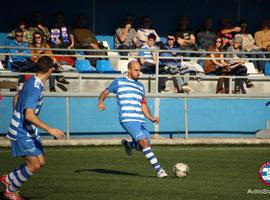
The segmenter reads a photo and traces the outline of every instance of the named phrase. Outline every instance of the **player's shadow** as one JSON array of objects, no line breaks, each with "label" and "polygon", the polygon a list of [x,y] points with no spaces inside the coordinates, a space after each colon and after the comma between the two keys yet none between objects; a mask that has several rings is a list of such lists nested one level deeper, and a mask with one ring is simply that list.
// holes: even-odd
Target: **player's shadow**
[{"label": "player's shadow", "polygon": [[74,171],[76,173],[88,172],[92,172],[104,174],[113,174],[120,175],[135,176],[140,176],[140,175],[136,173],[132,173],[128,172],[115,170],[105,169],[82,169]]}]

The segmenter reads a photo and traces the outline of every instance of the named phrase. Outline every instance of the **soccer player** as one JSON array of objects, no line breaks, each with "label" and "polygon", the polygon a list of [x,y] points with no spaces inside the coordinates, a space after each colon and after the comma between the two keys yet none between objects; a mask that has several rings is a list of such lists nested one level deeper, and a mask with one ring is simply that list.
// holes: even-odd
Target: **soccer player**
[{"label": "soccer player", "polygon": [[40,111],[42,103],[42,94],[44,85],[52,72],[53,62],[50,57],[44,56],[39,59],[37,65],[37,71],[35,76],[34,76],[25,83],[21,91],[19,92],[18,97],[15,103],[15,108],[8,132],[7,137],[11,141],[12,157],[22,157],[25,163],[18,168],[6,175],[1,176],[0,180],[4,187],[5,185],[4,198],[12,200],[23,200],[23,198],[19,195],[18,190],[22,185],[25,182],[42,167],[45,165],[45,158],[40,136],[36,127],[40,128],[57,138],[62,138],[65,134],[60,130],[49,126],[40,120],[37,116]]},{"label": "soccer player", "polygon": [[116,78],[100,95],[99,99],[98,106],[100,110],[105,110],[104,101],[108,95],[111,92],[116,94],[119,111],[120,119],[120,123],[125,130],[129,133],[132,138],[131,143],[123,139],[122,144],[125,148],[127,155],[131,155],[132,149],[136,149],[138,151],[142,151],[144,155],[149,161],[156,172],[158,177],[162,178],[167,177],[166,171],[162,169],[154,153],[152,152],[150,134],[144,126],[145,121],[143,116],[145,116],[150,120],[155,123],[159,123],[159,118],[152,116],[147,105],[145,96],[145,92],[143,84],[138,81],[140,75],[141,69],[141,65],[136,61],[131,61],[128,65],[128,73],[127,77]]}]

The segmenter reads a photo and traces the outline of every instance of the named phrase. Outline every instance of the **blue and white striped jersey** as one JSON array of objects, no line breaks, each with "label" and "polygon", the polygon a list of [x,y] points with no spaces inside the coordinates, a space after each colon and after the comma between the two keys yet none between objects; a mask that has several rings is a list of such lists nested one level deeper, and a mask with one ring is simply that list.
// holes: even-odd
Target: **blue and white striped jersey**
[{"label": "blue and white striped jersey", "polygon": [[141,122],[145,122],[144,118],[144,114],[141,107],[142,105],[142,101],[144,101],[145,95],[144,85],[141,83],[137,81],[130,79],[127,77],[120,77],[122,78],[117,78],[111,83],[107,89],[108,91],[116,94],[117,100],[118,105],[119,117],[120,122],[137,121]]},{"label": "blue and white striped jersey", "polygon": [[146,62],[151,63],[155,63],[153,58],[153,54],[155,54],[155,52],[148,51],[151,50],[157,50],[157,47],[154,46],[150,48],[147,44],[143,46],[142,45],[141,50],[145,50],[144,51],[140,51],[139,54],[139,56],[142,56],[145,60]]},{"label": "blue and white striped jersey", "polygon": [[17,138],[35,138],[37,139],[41,136],[39,136],[37,128],[33,125],[27,121],[25,119],[25,110],[28,109],[32,109],[34,110],[36,115],[38,115],[40,111],[40,109],[42,105],[42,100],[43,84],[40,79],[35,76],[32,77],[32,78],[27,81],[24,85],[22,89],[19,93],[19,97],[17,101],[16,107],[14,111],[13,115],[9,128],[7,136],[10,140],[12,140],[16,141]]}]

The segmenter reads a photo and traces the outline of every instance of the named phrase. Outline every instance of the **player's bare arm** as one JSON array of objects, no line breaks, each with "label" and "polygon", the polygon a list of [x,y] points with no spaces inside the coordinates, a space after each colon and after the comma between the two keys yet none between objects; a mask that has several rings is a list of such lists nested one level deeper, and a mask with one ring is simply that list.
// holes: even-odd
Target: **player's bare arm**
[{"label": "player's bare arm", "polygon": [[142,110],[145,116],[154,123],[158,124],[159,122],[159,118],[157,117],[153,117],[146,103],[142,103]]},{"label": "player's bare arm", "polygon": [[105,107],[104,102],[106,98],[109,94],[110,92],[106,89],[100,94],[98,104],[99,111],[100,109],[101,111],[105,110]]},{"label": "player's bare arm", "polygon": [[40,120],[36,115],[33,109],[26,109],[25,114],[25,119],[32,124],[46,131],[50,134],[54,136],[59,139],[60,138],[64,137],[64,133],[60,130],[55,128],[53,128],[49,126]]},{"label": "player's bare arm", "polygon": [[13,100],[13,112],[15,110],[16,106],[19,96],[18,92],[14,97]]}]

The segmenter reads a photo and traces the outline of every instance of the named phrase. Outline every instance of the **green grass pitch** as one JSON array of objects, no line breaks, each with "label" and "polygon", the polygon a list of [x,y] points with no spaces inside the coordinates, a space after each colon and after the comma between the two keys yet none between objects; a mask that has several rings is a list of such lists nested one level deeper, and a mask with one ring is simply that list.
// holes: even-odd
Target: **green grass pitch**
[{"label": "green grass pitch", "polygon": [[[45,148],[47,160],[47,165],[38,173],[33,176],[21,189],[21,195],[30,200],[120,200],[188,200],[225,200],[270,199],[270,194],[248,194],[248,190],[263,189],[270,189],[270,187],[265,186],[259,181],[257,173],[258,169],[262,163],[270,161],[270,148],[266,146],[154,146],[153,150],[156,154],[162,167],[167,171],[169,177],[165,179],[159,179],[148,162],[141,153],[135,151],[131,157],[126,156],[121,146],[111,146],[109,147],[76,147],[54,148]],[[6,173],[23,163],[21,159],[13,159],[10,154],[9,149],[0,149],[0,174]],[[190,168],[190,175],[186,178],[177,178],[173,176],[172,169],[173,165],[178,162],[184,162],[188,164]],[[1,200],[3,192],[3,187],[0,188]]]}]

